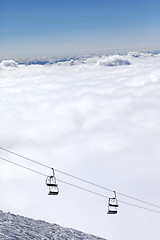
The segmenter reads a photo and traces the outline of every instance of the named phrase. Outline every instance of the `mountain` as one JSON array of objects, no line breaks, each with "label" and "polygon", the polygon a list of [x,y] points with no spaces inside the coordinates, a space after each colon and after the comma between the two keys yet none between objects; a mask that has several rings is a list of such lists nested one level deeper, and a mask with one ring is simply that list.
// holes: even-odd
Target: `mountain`
[{"label": "mountain", "polygon": [[29,240],[33,239],[40,240],[64,240],[62,239],[69,240],[106,240],[103,238],[98,237],[91,235],[81,232],[73,229],[67,228],[62,227],[56,224],[47,223],[47,222],[39,220],[35,220],[21,216],[9,213],[5,213],[2,211],[0,211],[0,239],[5,240]]}]

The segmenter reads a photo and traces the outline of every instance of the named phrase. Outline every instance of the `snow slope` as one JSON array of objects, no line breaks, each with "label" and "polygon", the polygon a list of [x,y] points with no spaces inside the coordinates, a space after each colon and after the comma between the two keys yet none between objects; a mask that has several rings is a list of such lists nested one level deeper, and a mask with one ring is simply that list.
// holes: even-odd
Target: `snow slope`
[{"label": "snow slope", "polygon": [[29,240],[33,239],[38,240],[64,240],[62,239],[69,240],[104,240],[104,238],[97,237],[92,235],[86,234],[82,232],[72,229],[62,227],[56,224],[47,223],[47,222],[39,220],[35,220],[21,216],[12,214],[10,213],[5,213],[1,211],[0,212],[0,239],[3,240],[24,240],[22,239]]}]

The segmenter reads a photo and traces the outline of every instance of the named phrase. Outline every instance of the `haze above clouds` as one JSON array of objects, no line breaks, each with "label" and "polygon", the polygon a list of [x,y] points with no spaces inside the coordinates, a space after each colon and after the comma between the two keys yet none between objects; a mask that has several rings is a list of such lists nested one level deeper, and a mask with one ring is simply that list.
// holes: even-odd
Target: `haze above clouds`
[{"label": "haze above clouds", "polygon": [[[160,74],[159,70],[160,64],[160,55],[131,53],[123,56],[118,55],[87,58],[83,60],[73,60],[47,65],[19,65],[12,60],[0,62],[0,86],[1,90],[0,99],[0,146],[4,147],[40,162],[114,190],[157,204],[160,200],[158,189],[160,178],[159,172],[160,168],[159,158],[160,154],[159,142],[160,138]],[[148,240],[156,238],[160,234],[159,225],[159,214],[149,212],[120,203],[117,216],[107,216],[107,200],[68,186],[59,182],[60,194],[56,197],[50,197],[43,177],[10,164],[1,161],[0,176],[0,189],[1,193],[0,210],[7,211],[38,219],[42,219],[59,224],[66,227],[71,227],[112,240],[121,239],[143,239]],[[0,150],[0,156],[50,175],[50,171]],[[77,184],[95,191],[99,190],[70,179],[61,174],[56,172],[57,178]],[[107,196],[113,196],[110,192],[99,191]],[[118,200],[130,201],[119,195]]]}]

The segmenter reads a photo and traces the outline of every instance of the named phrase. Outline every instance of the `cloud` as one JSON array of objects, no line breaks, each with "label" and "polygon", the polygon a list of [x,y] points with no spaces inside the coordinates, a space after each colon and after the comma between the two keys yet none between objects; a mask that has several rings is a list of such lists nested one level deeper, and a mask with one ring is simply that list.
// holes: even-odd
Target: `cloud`
[{"label": "cloud", "polygon": [[[129,55],[117,55],[68,60],[64,62],[45,65],[18,65],[11,61],[1,62],[1,77],[0,84],[1,88],[0,101],[0,145],[9,149],[53,167],[115,190],[158,204],[159,200],[158,185],[160,180],[159,173],[159,165],[160,152],[159,148],[160,132],[160,113],[159,109],[160,103],[160,82],[159,67],[160,55],[147,54],[136,57]],[[120,204],[118,215],[113,218],[107,216],[107,199],[102,199],[98,197],[59,183],[60,193],[56,198],[51,198],[47,195],[48,191],[43,177],[1,161],[0,174],[0,184],[1,196],[0,209],[13,212],[38,219],[43,219],[69,227],[75,228],[107,238],[111,235],[113,240],[118,238],[137,239],[147,239],[156,238],[159,233],[159,226],[150,223],[158,221],[158,215],[154,214],[122,204]],[[52,174],[49,170],[0,151],[1,156],[49,175]],[[75,183],[95,191],[99,190],[68,178],[56,172],[57,178]],[[13,200],[8,201],[8,189],[12,189]],[[103,191],[101,193],[109,197],[112,193]],[[119,200],[125,200],[121,196],[117,195]],[[111,65],[120,67],[109,67]],[[128,218],[129,224],[125,222]]]},{"label": "cloud", "polygon": [[18,64],[13,60],[4,60],[0,63],[0,67],[17,67]]},{"label": "cloud", "polygon": [[130,65],[131,63],[127,60],[125,60],[117,58],[118,59],[115,59],[111,61],[99,61],[100,66],[101,65],[108,66],[117,66],[126,65]]},{"label": "cloud", "polygon": [[65,59],[67,60],[63,61],[62,60],[57,62],[58,65],[65,65],[67,66],[72,65],[70,66],[77,65],[88,64],[92,65],[96,64],[106,66],[114,66],[129,65],[131,64],[127,58],[126,54],[125,56],[115,55],[111,55],[113,56],[101,56],[103,57],[98,56],[85,58],[84,57],[80,58]]}]

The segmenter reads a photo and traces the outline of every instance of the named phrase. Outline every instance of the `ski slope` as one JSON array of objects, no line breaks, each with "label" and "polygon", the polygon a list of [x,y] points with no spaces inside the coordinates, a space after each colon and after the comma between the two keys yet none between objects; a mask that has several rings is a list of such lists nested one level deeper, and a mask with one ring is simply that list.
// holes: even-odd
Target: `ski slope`
[{"label": "ski slope", "polygon": [[104,238],[101,238],[78,231],[73,229],[65,228],[55,224],[48,223],[44,221],[39,220],[35,220],[21,216],[9,213],[5,213],[1,211],[0,212],[0,239],[7,240],[11,239],[14,240],[23,240],[21,239],[29,240],[33,239],[40,240],[60,240],[64,239],[69,240],[77,240],[81,239],[86,240],[104,240]]}]

